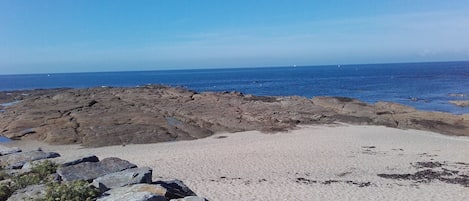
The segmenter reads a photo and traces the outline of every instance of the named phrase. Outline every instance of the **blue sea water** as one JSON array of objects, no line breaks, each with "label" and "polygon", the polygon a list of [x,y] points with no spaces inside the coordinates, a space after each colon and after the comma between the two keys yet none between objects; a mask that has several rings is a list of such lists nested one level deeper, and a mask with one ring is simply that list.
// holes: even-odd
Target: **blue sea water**
[{"label": "blue sea water", "polygon": [[[101,86],[120,86],[129,87],[150,84],[162,84],[174,86],[182,86],[199,92],[208,91],[237,91],[247,94],[275,96],[288,96],[295,95],[308,97],[321,96],[341,96],[357,98],[368,103],[374,103],[378,101],[391,101],[411,106],[422,110],[450,112],[457,114],[469,113],[469,108],[457,107],[447,102],[451,100],[469,100],[469,62],[435,62],[431,63],[370,64],[360,65],[290,67],[218,69],[149,71],[123,72],[79,73],[17,75],[0,75],[0,91],[27,89],[68,87],[75,88],[81,88]],[[458,96],[451,96],[451,94],[458,94]]]},{"label": "blue sea water", "polygon": [[7,138],[5,138],[7,137],[0,136],[0,143],[8,142],[11,140]]}]

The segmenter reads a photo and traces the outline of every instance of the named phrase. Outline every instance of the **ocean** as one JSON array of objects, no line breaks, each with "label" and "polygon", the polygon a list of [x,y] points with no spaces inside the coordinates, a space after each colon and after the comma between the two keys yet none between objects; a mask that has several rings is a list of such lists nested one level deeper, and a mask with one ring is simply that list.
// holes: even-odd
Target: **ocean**
[{"label": "ocean", "polygon": [[414,107],[422,110],[448,112],[456,114],[464,114],[469,113],[469,108],[464,108],[452,105],[447,101],[454,100],[469,100],[469,62],[432,62],[428,63],[369,64],[359,65],[344,65],[284,67],[246,68],[218,69],[183,70],[142,71],[120,72],[78,73],[43,74],[13,75],[0,75],[0,91],[4,91],[28,89],[41,89],[66,87],[75,88],[81,88],[107,86],[131,87],[149,84],[161,84],[173,86],[181,86],[198,92],[209,91],[237,91],[247,94],[274,96],[304,96],[310,98],[316,96],[342,96],[356,98],[369,103],[374,103],[378,101],[386,101],[395,102]]}]

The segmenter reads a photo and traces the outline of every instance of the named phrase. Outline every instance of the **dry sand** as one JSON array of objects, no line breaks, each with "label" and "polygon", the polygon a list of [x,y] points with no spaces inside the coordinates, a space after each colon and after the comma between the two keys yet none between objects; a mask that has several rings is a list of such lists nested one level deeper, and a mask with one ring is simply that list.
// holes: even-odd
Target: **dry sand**
[{"label": "dry sand", "polygon": [[411,163],[432,161],[444,163],[445,168],[469,175],[469,137],[451,137],[429,132],[412,130],[401,130],[376,126],[363,126],[337,125],[335,126],[310,126],[288,132],[273,134],[263,134],[255,131],[227,134],[219,134],[200,140],[138,145],[116,146],[97,148],[81,148],[75,145],[67,146],[50,146],[37,142],[14,142],[11,146],[17,146],[25,150],[41,147],[44,150],[58,151],[64,156],[81,155],[91,153],[101,158],[114,156],[128,160],[140,166],[148,166],[154,169],[154,179],[168,179],[177,178],[182,180],[199,195],[207,198],[212,201],[247,200],[410,200],[469,200],[469,187],[437,181],[426,183],[417,183],[413,181],[387,179],[376,176],[381,173],[413,173],[419,170]]}]

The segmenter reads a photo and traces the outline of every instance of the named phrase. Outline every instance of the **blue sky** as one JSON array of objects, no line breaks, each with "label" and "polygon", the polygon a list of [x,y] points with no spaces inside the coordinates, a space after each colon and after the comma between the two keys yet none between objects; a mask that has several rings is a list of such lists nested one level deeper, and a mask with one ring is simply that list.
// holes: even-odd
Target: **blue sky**
[{"label": "blue sky", "polygon": [[228,1],[180,0],[137,0],[133,1],[111,0],[0,0],[0,74],[142,70],[237,67],[373,63],[469,60],[469,0],[403,0],[383,1],[371,0],[337,1],[246,0]]}]

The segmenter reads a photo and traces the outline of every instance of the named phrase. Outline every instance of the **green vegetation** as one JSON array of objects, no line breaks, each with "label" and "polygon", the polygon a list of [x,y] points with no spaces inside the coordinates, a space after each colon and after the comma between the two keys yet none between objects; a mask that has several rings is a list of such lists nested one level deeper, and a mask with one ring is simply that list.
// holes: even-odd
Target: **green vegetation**
[{"label": "green vegetation", "polygon": [[87,181],[78,180],[80,181],[75,181],[64,184],[54,183],[48,183],[48,188],[47,186],[46,194],[44,198],[38,199],[35,201],[89,201],[93,200],[99,195],[97,189],[90,185]]},{"label": "green vegetation", "polygon": [[7,200],[9,196],[10,197],[13,192],[13,191],[10,186],[5,184],[1,184],[0,187],[0,200]]},{"label": "green vegetation", "polygon": [[56,171],[58,167],[58,165],[50,161],[46,160],[46,161],[36,164],[31,168],[31,172],[34,174],[36,174],[42,180],[46,178],[48,176],[54,173],[56,173]]},{"label": "green vegetation", "polygon": [[19,189],[24,188],[30,185],[34,185],[49,182],[48,176],[56,172],[56,171],[58,167],[59,166],[54,163],[47,160],[36,164],[31,168],[31,172],[24,174],[17,175],[11,178],[13,182],[13,189]]},{"label": "green vegetation", "polygon": [[90,185],[85,181],[76,181],[65,183],[61,183],[54,181],[50,175],[56,172],[58,165],[50,161],[46,160],[45,161],[34,164],[30,172],[13,176],[4,173],[3,169],[0,169],[0,180],[11,179],[11,182],[0,184],[0,200],[7,200],[16,190],[24,188],[31,185],[42,184],[46,184],[47,188],[45,196],[42,198],[35,199],[35,201],[90,201],[95,199],[99,194],[96,188]]}]

